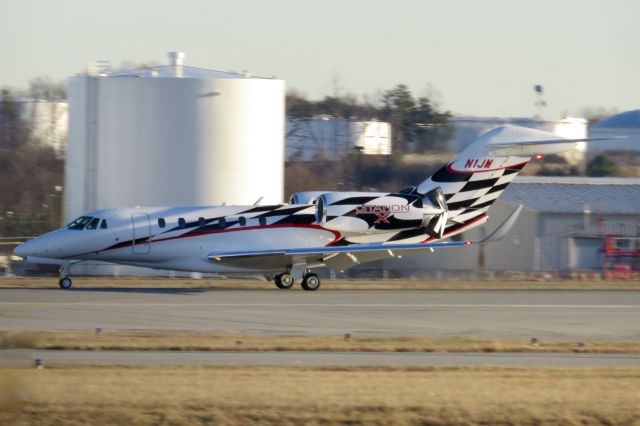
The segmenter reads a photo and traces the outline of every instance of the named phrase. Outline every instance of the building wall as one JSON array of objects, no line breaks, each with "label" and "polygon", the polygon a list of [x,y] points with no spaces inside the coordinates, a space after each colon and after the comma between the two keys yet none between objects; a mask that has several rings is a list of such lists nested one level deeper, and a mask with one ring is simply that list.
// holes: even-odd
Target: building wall
[{"label": "building wall", "polygon": [[89,135],[96,120],[90,119],[96,111],[89,111],[90,105],[95,108],[95,102],[93,98],[97,85],[97,79],[86,76],[73,78],[68,80],[67,94],[70,100],[69,107],[69,125],[66,160],[65,165],[65,181],[64,185],[65,199],[65,221],[68,222],[91,208],[87,195],[89,191],[89,186],[93,186],[93,181],[89,183],[89,174],[93,178],[95,174],[94,168],[89,173],[89,167],[87,163],[88,144],[95,139]]},{"label": "building wall", "polygon": [[540,227],[539,231],[542,239],[540,262],[540,271],[554,271],[601,270],[603,265],[603,258],[595,253],[591,256],[580,256],[580,252],[586,250],[596,251],[604,249],[604,236],[617,236],[638,237],[640,229],[640,219],[639,215],[619,214],[598,214],[594,213],[584,214],[549,214],[541,214]]},{"label": "building wall", "polygon": [[389,123],[373,121],[357,121],[324,117],[315,117],[313,118],[287,118],[286,123],[286,160],[296,159],[309,161],[320,158],[332,161],[336,161],[353,152],[356,147],[365,155],[391,155],[391,127]]},{"label": "building wall", "polygon": [[[585,270],[602,271],[604,240],[605,236],[621,236],[636,237],[640,235],[640,216],[627,214],[611,214],[545,213],[524,209],[513,228],[503,240],[481,246],[477,245],[462,248],[442,249],[432,253],[411,255],[399,260],[390,260],[379,263],[376,267],[388,269],[392,275],[407,276],[432,275],[437,272],[452,272],[481,271],[480,258],[484,256],[484,270],[498,272],[510,271],[533,272],[571,272]],[[462,234],[463,240],[478,240],[484,238],[503,222],[514,209],[515,205],[499,201],[489,210],[490,220],[481,227]]]},{"label": "building wall", "polygon": [[355,121],[350,124],[351,133],[354,146],[360,148],[363,154],[368,155],[391,155],[391,126],[388,122],[366,121]]}]

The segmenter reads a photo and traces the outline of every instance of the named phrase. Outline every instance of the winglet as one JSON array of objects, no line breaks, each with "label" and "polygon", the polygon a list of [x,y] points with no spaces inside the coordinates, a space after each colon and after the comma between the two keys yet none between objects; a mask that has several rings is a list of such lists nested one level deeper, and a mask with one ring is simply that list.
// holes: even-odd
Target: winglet
[{"label": "winglet", "polygon": [[523,204],[520,204],[501,225],[488,236],[474,244],[481,244],[498,241],[502,239],[511,229],[515,223],[519,216],[524,206]]}]

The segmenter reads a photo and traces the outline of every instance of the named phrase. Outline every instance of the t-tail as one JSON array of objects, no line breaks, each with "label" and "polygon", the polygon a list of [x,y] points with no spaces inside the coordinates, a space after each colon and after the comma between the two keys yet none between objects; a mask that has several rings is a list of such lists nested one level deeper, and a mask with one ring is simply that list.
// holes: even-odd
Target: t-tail
[{"label": "t-tail", "polygon": [[556,154],[577,148],[575,143],[592,139],[565,139],[548,132],[535,129],[513,126],[503,126],[486,133],[463,150],[460,154],[417,187],[416,191],[420,194],[427,194],[439,187],[444,194],[448,211],[448,223],[445,235],[450,236],[460,232],[470,224],[487,220],[486,212],[527,163],[536,155]]}]

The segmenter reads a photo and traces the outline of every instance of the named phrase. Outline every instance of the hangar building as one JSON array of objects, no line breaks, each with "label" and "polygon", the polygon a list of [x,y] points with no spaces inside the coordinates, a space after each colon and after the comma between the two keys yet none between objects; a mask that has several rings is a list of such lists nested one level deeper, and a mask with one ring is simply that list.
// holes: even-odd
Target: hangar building
[{"label": "hangar building", "polygon": [[611,137],[622,136],[626,138],[598,143],[588,144],[587,151],[589,156],[591,157],[603,152],[630,151],[640,152],[640,109],[636,110],[628,111],[617,114],[596,122],[590,129],[590,137]]}]

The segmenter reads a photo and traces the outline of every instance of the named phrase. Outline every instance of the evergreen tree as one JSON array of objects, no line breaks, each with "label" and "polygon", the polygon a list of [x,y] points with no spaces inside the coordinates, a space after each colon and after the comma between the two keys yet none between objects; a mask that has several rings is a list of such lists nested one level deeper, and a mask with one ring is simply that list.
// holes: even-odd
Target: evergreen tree
[{"label": "evergreen tree", "polygon": [[593,158],[587,165],[587,175],[595,177],[616,176],[618,175],[617,165],[611,161],[604,155],[600,154]]}]

